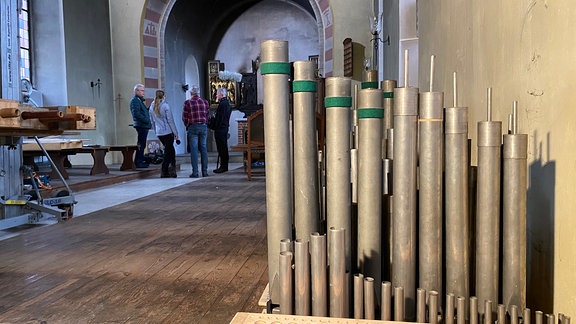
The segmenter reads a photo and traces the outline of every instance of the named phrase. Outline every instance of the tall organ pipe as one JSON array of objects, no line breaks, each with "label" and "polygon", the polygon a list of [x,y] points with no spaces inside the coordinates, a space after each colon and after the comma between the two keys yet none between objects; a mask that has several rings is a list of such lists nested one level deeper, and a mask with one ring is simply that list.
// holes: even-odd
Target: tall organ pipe
[{"label": "tall organ pipe", "polygon": [[[526,198],[527,176],[527,146],[528,138],[527,134],[517,134],[517,127],[512,127],[512,133],[504,135],[503,156],[503,242],[503,303],[508,306],[515,305],[522,309],[526,306]],[[516,119],[517,104],[515,101],[513,109],[513,125],[517,124]]]},{"label": "tall organ pipe", "polygon": [[344,247],[345,245],[345,230],[341,228],[340,229],[330,228],[329,233],[330,238],[329,243],[329,257],[330,261],[329,268],[329,298],[330,302],[329,309],[330,317],[342,318],[349,316],[346,314],[348,297],[345,294],[348,290],[346,286],[348,284],[348,280],[346,280],[345,259]]},{"label": "tall organ pipe", "polygon": [[346,237],[345,247],[346,269],[351,271],[351,217],[352,209],[351,204],[352,198],[351,177],[350,171],[351,165],[350,146],[351,118],[350,108],[352,104],[351,89],[351,79],[340,77],[330,77],[325,80],[326,95],[325,99],[326,115],[326,188],[327,228],[344,228]]},{"label": "tall organ pipe", "polygon": [[310,234],[319,230],[320,217],[319,210],[318,181],[318,147],[316,134],[315,95],[318,84],[314,81],[315,65],[313,61],[294,61],[293,100],[294,170],[294,210],[296,238],[308,241]]},{"label": "tall organ pipe", "polygon": [[383,181],[383,196],[382,241],[382,276],[385,278],[391,278],[392,236],[392,226],[391,222],[392,216],[392,184],[393,180],[392,173],[392,156],[391,152],[393,148],[392,142],[393,126],[394,93],[394,89],[397,85],[395,80],[383,80],[381,83],[381,88],[383,92],[383,101],[384,113],[382,135]]},{"label": "tall organ pipe", "polygon": [[500,225],[499,221],[500,211],[500,189],[502,125],[502,121],[492,121],[491,110],[491,88],[488,88],[487,101],[488,105],[487,114],[487,120],[478,122],[478,166],[476,222],[476,294],[480,301],[490,300],[496,302],[498,301],[498,292]]},{"label": "tall organ pipe", "polygon": [[290,147],[289,114],[289,94],[288,79],[290,75],[290,66],[288,62],[288,45],[287,41],[268,40],[261,43],[261,64],[260,69],[263,81],[265,142],[267,147],[265,159],[266,173],[267,238],[270,299],[275,302],[279,296],[278,277],[278,267],[279,241],[285,238],[291,238],[293,209],[292,204],[292,181],[291,168],[285,164],[291,160]]},{"label": "tall organ pipe", "polygon": [[[419,131],[419,241],[419,286],[427,291],[442,291],[442,229],[443,225],[442,218],[442,193],[443,189],[442,180],[443,154],[443,92],[433,92],[432,85],[433,73],[431,73],[430,92],[420,92]],[[433,55],[431,65],[433,68]]]},{"label": "tall organ pipe", "polygon": [[[416,230],[417,226],[416,217],[417,140],[418,88],[410,87],[405,72],[405,87],[394,89],[394,136],[393,185],[393,220],[392,281],[393,287],[404,287],[405,300],[406,320],[411,321],[415,319],[416,267],[417,258],[416,253]],[[408,60],[406,51],[405,57],[406,69]],[[371,174],[370,177],[376,177],[376,174]]]},{"label": "tall organ pipe", "polygon": [[355,85],[354,90],[354,103],[352,107],[352,125],[351,148],[350,152],[351,158],[351,169],[352,197],[352,203],[357,205],[358,201],[358,158],[359,136],[359,129],[357,113],[358,101],[358,85]]},{"label": "tall organ pipe", "polygon": [[327,271],[327,242],[325,233],[322,235],[318,233],[312,233],[310,237],[310,246],[311,286],[311,296],[312,316],[328,316],[328,308],[327,303],[328,297],[327,288],[328,290]]},{"label": "tall organ pipe", "polygon": [[446,293],[469,298],[470,254],[469,239],[470,235],[468,211],[468,138],[468,112],[466,107],[457,107],[456,73],[454,73],[454,107],[445,108],[445,219],[446,285]]},{"label": "tall organ pipe", "polygon": [[[377,89],[364,89],[359,91],[358,106],[357,112],[359,121],[358,176],[358,236],[357,243],[358,247],[357,266],[364,275],[374,278],[375,282],[381,283],[382,255],[381,250],[382,182],[381,136],[383,111],[382,104],[382,92]],[[380,285],[377,285],[377,294],[380,294]]]},{"label": "tall organ pipe", "polygon": [[310,315],[310,261],[309,248],[309,240],[303,240],[297,239],[294,244],[294,259],[295,257],[294,266],[295,269],[294,274],[294,285],[295,289],[294,296],[294,302],[295,306],[294,309],[296,315],[303,315],[305,316]]}]

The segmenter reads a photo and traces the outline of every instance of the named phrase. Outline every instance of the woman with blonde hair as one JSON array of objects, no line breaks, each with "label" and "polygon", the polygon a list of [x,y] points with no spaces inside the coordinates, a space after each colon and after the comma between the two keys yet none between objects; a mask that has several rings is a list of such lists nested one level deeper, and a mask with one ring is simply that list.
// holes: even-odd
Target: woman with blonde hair
[{"label": "woman with blonde hair", "polygon": [[176,162],[175,157],[174,140],[178,141],[178,134],[170,108],[166,100],[165,94],[163,90],[157,90],[156,93],[155,98],[150,107],[149,111],[152,127],[155,131],[156,135],[164,146],[164,159],[163,159],[161,176],[162,178],[171,177],[176,178]]}]

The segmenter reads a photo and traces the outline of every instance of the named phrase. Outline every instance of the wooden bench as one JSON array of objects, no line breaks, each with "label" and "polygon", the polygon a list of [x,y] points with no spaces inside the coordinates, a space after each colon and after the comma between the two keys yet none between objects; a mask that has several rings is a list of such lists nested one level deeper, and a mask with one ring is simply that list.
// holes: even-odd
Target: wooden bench
[{"label": "wooden bench", "polygon": [[93,146],[85,146],[79,149],[76,149],[76,153],[88,153],[92,155],[93,161],[93,165],[90,172],[90,175],[103,174],[109,174],[109,170],[105,163],[105,157],[110,148],[107,146],[103,146],[95,145]]},{"label": "wooden bench", "polygon": [[121,152],[123,156],[123,160],[120,169],[121,171],[130,170],[135,170],[136,168],[133,157],[134,157],[134,154],[138,148],[138,146],[136,145],[112,145],[114,146],[109,146],[109,150],[112,151],[116,151]]}]

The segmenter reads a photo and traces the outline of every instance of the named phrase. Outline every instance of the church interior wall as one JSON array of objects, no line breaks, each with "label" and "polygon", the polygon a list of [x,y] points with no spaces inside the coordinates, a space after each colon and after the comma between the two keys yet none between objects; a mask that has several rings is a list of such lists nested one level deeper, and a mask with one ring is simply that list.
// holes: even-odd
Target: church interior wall
[{"label": "church interior wall", "polygon": [[[288,40],[289,61],[307,60],[312,55],[319,55],[319,39],[315,19],[304,10],[289,2],[271,1],[256,5],[239,17],[230,27],[225,34],[216,52],[215,59],[225,63],[225,69],[232,72],[243,73],[252,72],[252,63],[260,54],[260,45],[262,41],[270,39]],[[258,87],[258,103],[262,103],[262,87]],[[258,84],[262,84],[260,76],[258,74]]]}]

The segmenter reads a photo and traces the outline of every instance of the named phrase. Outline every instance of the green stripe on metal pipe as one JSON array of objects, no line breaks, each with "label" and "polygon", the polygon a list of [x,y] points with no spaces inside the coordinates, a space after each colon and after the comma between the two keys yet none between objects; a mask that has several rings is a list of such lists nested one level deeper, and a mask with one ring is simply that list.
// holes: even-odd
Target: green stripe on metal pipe
[{"label": "green stripe on metal pipe", "polygon": [[293,81],[292,83],[293,91],[294,93],[299,92],[316,92],[317,90],[317,84],[315,81],[307,80],[299,80],[297,81]]},{"label": "green stripe on metal pipe", "polygon": [[364,89],[378,89],[378,82],[362,82],[361,84],[361,88]]},{"label": "green stripe on metal pipe", "polygon": [[352,97],[326,97],[324,101],[325,105],[325,108],[336,107],[351,107],[352,105]]},{"label": "green stripe on metal pipe", "polygon": [[271,74],[283,74],[290,75],[290,64],[286,62],[265,62],[260,64],[260,68],[261,72],[262,75]]},{"label": "green stripe on metal pipe", "polygon": [[386,98],[394,98],[394,92],[383,92],[383,97]]},{"label": "green stripe on metal pipe", "polygon": [[360,108],[358,109],[357,110],[357,116],[359,119],[364,118],[383,118],[384,116],[384,109],[382,108]]}]

